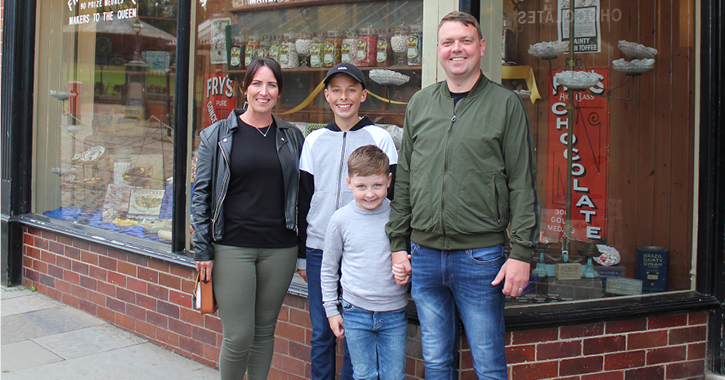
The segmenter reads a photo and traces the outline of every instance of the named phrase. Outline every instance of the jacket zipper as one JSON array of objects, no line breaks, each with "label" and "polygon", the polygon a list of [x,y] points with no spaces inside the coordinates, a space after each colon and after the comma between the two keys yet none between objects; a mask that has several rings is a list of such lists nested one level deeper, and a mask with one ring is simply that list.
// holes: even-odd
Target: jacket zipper
[{"label": "jacket zipper", "polygon": [[496,210],[496,216],[498,225],[502,224],[501,223],[501,219],[500,212],[498,205],[499,205],[498,199],[499,195],[498,193],[498,189],[494,179],[494,206]]},{"label": "jacket zipper", "polygon": [[444,239],[444,250],[448,250],[448,242],[446,236],[445,211],[445,192],[447,173],[448,164],[449,148],[450,137],[453,125],[456,121],[455,110],[455,105],[454,108],[454,115],[452,116],[450,125],[446,135],[445,149],[444,156],[444,175],[442,183],[441,204],[441,220],[442,232]]},{"label": "jacket zipper", "polygon": [[[225,199],[228,187],[229,171],[227,170],[223,179],[223,189],[222,194],[216,206],[216,210],[215,210],[213,219],[212,220],[212,236],[214,236],[215,226],[218,217],[224,200]],[[218,143],[221,152],[228,169],[229,167],[229,163],[227,157],[224,152],[222,148],[220,143]]]},{"label": "jacket zipper", "polygon": [[341,154],[340,160],[337,189],[336,198],[336,205],[335,210],[339,209],[340,207],[339,203],[340,199],[341,188],[342,184],[341,185],[340,177],[342,176],[342,172],[344,164],[344,160],[346,147],[346,138],[347,132],[343,132],[343,138]]}]

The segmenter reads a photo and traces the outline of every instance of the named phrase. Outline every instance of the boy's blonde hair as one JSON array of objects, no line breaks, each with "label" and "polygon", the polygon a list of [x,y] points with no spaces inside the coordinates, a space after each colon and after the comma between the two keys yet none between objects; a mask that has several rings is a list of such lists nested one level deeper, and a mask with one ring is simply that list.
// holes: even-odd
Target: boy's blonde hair
[{"label": "boy's blonde hair", "polygon": [[381,175],[388,176],[390,172],[389,158],[381,149],[374,145],[366,145],[358,148],[353,151],[348,158],[348,177],[359,176],[365,177],[363,176]]}]

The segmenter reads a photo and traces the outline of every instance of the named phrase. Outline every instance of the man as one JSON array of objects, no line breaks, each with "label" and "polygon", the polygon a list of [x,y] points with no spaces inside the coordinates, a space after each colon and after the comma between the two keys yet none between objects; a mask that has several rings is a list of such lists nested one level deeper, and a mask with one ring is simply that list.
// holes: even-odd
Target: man
[{"label": "man", "polygon": [[[437,46],[439,61],[446,74],[446,80],[423,89],[414,95],[406,110],[403,139],[397,168],[395,193],[389,222],[386,228],[395,257],[399,257],[410,238],[412,263],[404,259],[397,262],[394,270],[398,283],[412,282],[412,296],[415,301],[421,326],[426,379],[455,379],[459,315],[463,322],[473,358],[474,370],[481,379],[507,379],[503,339],[505,331],[503,314],[505,295],[518,296],[528,282],[531,255],[539,228],[539,199],[536,192],[532,135],[522,102],[513,92],[487,79],[480,71],[480,61],[486,48],[477,20],[466,13],[452,12],[443,18],[439,25]],[[502,246],[508,241],[507,228],[510,224],[512,250],[507,260]]]}]

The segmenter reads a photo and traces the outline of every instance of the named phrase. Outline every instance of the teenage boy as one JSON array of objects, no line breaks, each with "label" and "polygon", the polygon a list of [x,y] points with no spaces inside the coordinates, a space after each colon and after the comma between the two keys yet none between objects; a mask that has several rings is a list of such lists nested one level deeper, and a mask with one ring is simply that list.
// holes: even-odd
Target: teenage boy
[{"label": "teenage boy", "polygon": [[[527,284],[532,254],[539,228],[540,204],[535,185],[533,140],[523,103],[513,92],[491,81],[481,73],[480,64],[485,48],[480,27],[474,16],[461,12],[452,12],[442,19],[438,28],[437,50],[439,61],[445,73],[445,81],[431,85],[413,95],[406,110],[395,199],[392,203],[388,231],[392,252],[404,251],[410,238],[412,258],[412,297],[416,304],[421,331],[425,378],[429,380],[457,379],[455,360],[459,331],[458,317],[462,320],[473,359],[473,368],[480,379],[507,379],[504,338],[505,328],[503,315],[505,295],[518,296]],[[504,246],[510,226],[512,251],[508,259],[504,255]],[[410,274],[410,265],[404,258],[402,262]]]},{"label": "teenage boy", "polygon": [[[312,328],[311,349],[311,374],[313,380],[335,380],[335,355],[336,338],[329,326],[322,302],[320,279],[320,270],[323,253],[325,232],[330,218],[335,211],[352,201],[352,191],[346,186],[347,159],[352,151],[363,145],[377,145],[389,158],[393,179],[397,162],[397,153],[393,140],[387,131],[374,125],[370,119],[358,115],[360,104],[366,100],[365,77],[357,67],[346,62],[335,66],[328,71],[324,82],[326,87],[324,93],[334,115],[334,120],[324,127],[309,134],[305,140],[300,160],[300,183],[298,209],[299,233],[298,273],[308,282],[308,296]],[[349,354],[346,347],[344,358],[341,380],[352,380],[352,370]],[[389,196],[392,200],[392,191]]]},{"label": "teenage boy", "polygon": [[[406,313],[407,299],[407,285],[397,285],[391,270],[392,261],[389,242],[385,230],[390,211],[390,201],[386,198],[391,179],[388,158],[377,146],[367,145],[357,149],[349,156],[347,184],[352,193],[354,200],[332,214],[326,233],[321,273],[322,299],[330,327],[338,338],[345,337],[350,353],[355,379],[401,380],[405,378],[406,347],[408,330]],[[342,291],[342,301],[338,300],[340,287]],[[342,316],[337,309],[342,303]]]}]

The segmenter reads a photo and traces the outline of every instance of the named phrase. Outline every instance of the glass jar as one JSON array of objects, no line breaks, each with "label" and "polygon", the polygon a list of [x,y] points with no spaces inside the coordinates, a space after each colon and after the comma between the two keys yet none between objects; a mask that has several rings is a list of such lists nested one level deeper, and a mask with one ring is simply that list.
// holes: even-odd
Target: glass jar
[{"label": "glass jar", "polygon": [[396,29],[395,35],[391,36],[390,43],[393,53],[393,64],[397,66],[405,66],[407,63],[407,37],[405,28],[401,27]]},{"label": "glass jar", "polygon": [[270,42],[268,53],[268,57],[273,59],[279,63],[280,59],[281,39],[279,36],[272,36]]},{"label": "glass jar", "polygon": [[516,37],[510,21],[505,12],[503,15],[502,46],[502,64],[513,64],[515,60]]},{"label": "glass jar", "polygon": [[393,57],[392,50],[390,43],[391,33],[387,31],[383,31],[378,34],[377,43],[376,62],[376,66],[380,67],[385,66],[391,66],[393,61]]},{"label": "glass jar", "polygon": [[244,68],[243,64],[244,56],[244,45],[242,37],[234,37],[230,51],[230,57],[229,70],[239,70]]},{"label": "glass jar", "polygon": [[350,63],[358,66],[357,56],[358,36],[356,29],[351,29],[346,32],[346,37],[342,40],[341,51],[341,62],[346,63]]},{"label": "glass jar", "polygon": [[367,67],[376,66],[377,37],[371,27],[360,28],[360,35],[358,41],[357,58],[359,67]]},{"label": "glass jar", "polygon": [[323,67],[331,67],[341,62],[341,50],[342,38],[340,31],[336,30],[329,30],[327,33],[327,37],[324,44],[323,51]]},{"label": "glass jar", "polygon": [[421,65],[421,58],[422,36],[422,25],[413,25],[410,27],[410,31],[407,37],[407,61],[408,65],[412,66],[417,65]]},{"label": "glass jar", "polygon": [[298,37],[295,42],[295,47],[300,59],[299,67],[309,67],[309,57],[312,44],[313,43],[311,35],[308,33],[301,33]]},{"label": "glass jar", "polygon": [[255,58],[264,58],[268,56],[269,50],[271,43],[268,38],[263,38],[260,42],[260,46],[256,49],[255,54]]},{"label": "glass jar", "polygon": [[260,45],[257,35],[251,35],[246,45],[245,49],[244,62],[244,67],[248,67],[253,59],[255,58],[256,52]]},{"label": "glass jar", "polygon": [[324,38],[317,36],[312,38],[312,43],[310,47],[310,67],[315,68],[319,68],[324,67],[322,57],[324,46]]},{"label": "glass jar", "polygon": [[297,52],[296,47],[294,36],[292,33],[284,33],[283,36],[280,48],[280,58],[279,63],[282,68],[294,68],[298,67],[299,63],[299,57]]}]

